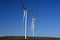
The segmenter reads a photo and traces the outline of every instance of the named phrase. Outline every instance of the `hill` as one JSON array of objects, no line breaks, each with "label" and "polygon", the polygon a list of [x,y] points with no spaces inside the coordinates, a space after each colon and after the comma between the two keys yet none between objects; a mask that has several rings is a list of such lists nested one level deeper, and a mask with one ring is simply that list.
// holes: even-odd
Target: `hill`
[{"label": "hill", "polygon": [[3,36],[5,37],[0,37],[0,40],[60,40],[60,38],[48,37],[27,37],[27,39],[24,39],[24,36]]}]

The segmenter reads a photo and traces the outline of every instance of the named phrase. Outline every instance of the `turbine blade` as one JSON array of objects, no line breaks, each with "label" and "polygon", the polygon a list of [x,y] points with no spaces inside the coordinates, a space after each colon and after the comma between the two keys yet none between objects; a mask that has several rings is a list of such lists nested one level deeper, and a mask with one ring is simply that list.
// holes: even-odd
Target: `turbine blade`
[{"label": "turbine blade", "polygon": [[32,19],[31,30],[33,33],[33,29],[34,23],[33,25],[33,21]]},{"label": "turbine blade", "polygon": [[23,16],[23,23],[25,18],[25,13]]}]

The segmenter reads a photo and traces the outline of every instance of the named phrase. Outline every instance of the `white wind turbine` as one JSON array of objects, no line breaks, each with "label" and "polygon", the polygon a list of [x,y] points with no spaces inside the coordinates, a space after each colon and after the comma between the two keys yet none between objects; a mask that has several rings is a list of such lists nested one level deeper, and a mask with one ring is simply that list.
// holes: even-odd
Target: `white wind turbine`
[{"label": "white wind turbine", "polygon": [[28,12],[27,14],[27,8],[25,8],[25,7],[22,2],[22,5],[24,13],[23,18],[25,30],[25,39],[27,39],[27,16]]},{"label": "white wind turbine", "polygon": [[34,16],[32,16],[32,25],[31,25],[33,36],[34,38],[34,32],[35,22],[36,18],[35,20]]}]

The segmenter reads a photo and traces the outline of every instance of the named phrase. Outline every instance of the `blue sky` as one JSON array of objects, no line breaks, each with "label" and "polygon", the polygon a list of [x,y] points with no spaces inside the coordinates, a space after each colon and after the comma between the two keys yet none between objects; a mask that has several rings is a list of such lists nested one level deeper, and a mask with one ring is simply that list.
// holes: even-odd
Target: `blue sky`
[{"label": "blue sky", "polygon": [[23,36],[24,35],[24,31],[23,20],[22,22],[23,18],[23,9],[21,3],[23,1],[24,5],[28,8],[28,34],[26,35],[30,36],[31,35],[32,37],[31,27],[31,23],[32,13],[34,15],[36,19],[35,24],[35,36],[42,36],[55,37],[60,37],[60,0],[5,0],[0,0],[0,35],[9,36]]}]

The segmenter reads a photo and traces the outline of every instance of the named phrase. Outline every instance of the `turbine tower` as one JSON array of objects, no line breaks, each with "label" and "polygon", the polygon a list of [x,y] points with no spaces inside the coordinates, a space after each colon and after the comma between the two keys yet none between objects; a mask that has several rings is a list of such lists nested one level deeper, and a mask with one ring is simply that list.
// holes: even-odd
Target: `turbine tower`
[{"label": "turbine tower", "polygon": [[22,2],[22,4],[24,13],[23,18],[25,30],[25,39],[27,39],[27,9],[23,4]]},{"label": "turbine tower", "polygon": [[34,36],[34,30],[35,22],[36,18],[35,20],[34,16],[32,16],[32,28],[33,38]]}]

